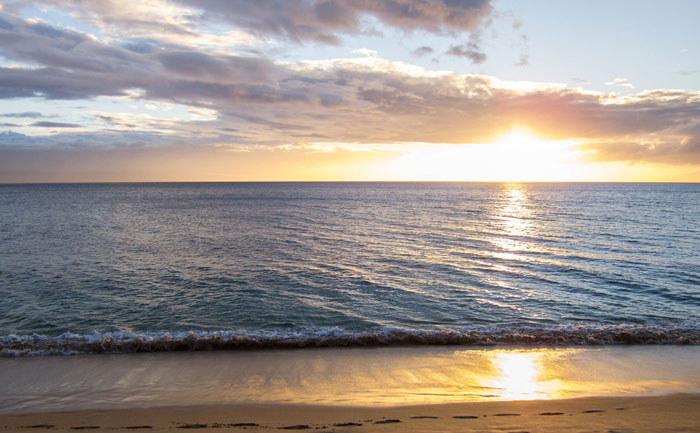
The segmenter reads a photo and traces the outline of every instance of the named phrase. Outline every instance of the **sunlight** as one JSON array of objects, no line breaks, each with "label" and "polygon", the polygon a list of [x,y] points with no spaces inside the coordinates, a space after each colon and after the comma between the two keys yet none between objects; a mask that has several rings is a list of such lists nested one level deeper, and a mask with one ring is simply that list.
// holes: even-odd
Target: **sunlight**
[{"label": "sunlight", "polygon": [[512,352],[503,352],[497,354],[494,360],[494,364],[498,373],[494,385],[496,387],[502,389],[501,398],[519,400],[541,398],[542,386],[538,379],[540,373],[538,364],[539,354],[535,352],[524,353]]},{"label": "sunlight", "polygon": [[494,217],[498,224],[500,231],[499,236],[495,236],[489,240],[503,251],[496,251],[492,253],[494,257],[500,258],[506,260],[522,260],[523,258],[515,253],[530,250],[530,246],[525,242],[521,241],[516,237],[526,236],[530,228],[530,212],[527,206],[527,197],[523,185],[515,183],[504,184],[501,202],[503,203]]},{"label": "sunlight", "polygon": [[501,181],[539,181],[572,180],[578,170],[576,160],[580,154],[572,149],[574,143],[569,141],[548,141],[539,139],[527,129],[515,128],[484,149],[481,158],[483,162],[491,161],[491,168]]},{"label": "sunlight", "polygon": [[491,143],[461,144],[441,144],[413,143],[410,151],[386,165],[385,172],[392,178],[431,181],[485,181],[508,182],[539,181],[570,181],[581,180],[585,175],[585,168],[579,161],[580,152],[574,149],[576,143],[570,140],[562,141],[541,140],[527,129],[515,128]]},{"label": "sunlight", "polygon": [[525,235],[529,225],[527,219],[529,212],[526,207],[526,197],[522,187],[517,184],[509,184],[505,186],[504,197],[504,205],[501,211],[500,217],[504,225],[503,229],[505,234],[512,236],[520,236]]}]

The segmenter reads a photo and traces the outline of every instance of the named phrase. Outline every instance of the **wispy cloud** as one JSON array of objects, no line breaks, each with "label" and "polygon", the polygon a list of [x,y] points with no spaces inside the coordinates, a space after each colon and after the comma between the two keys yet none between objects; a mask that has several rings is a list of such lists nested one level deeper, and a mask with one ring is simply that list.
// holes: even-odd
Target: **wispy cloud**
[{"label": "wispy cloud", "polygon": [[634,85],[626,78],[616,78],[603,84],[610,86],[624,87],[632,89],[634,88]]},{"label": "wispy cloud", "polygon": [[43,121],[38,121],[40,122],[35,122],[29,125],[33,127],[52,128],[78,128],[81,126],[77,124],[59,122]]},{"label": "wispy cloud", "polygon": [[6,113],[0,114],[0,117],[17,118],[40,118],[44,116],[39,112],[21,112],[19,113]]},{"label": "wispy cloud", "polygon": [[361,48],[357,49],[354,49],[350,51],[354,54],[358,54],[364,56],[373,57],[377,57],[380,53],[376,50],[374,50],[366,48]]},{"label": "wispy cloud", "polygon": [[417,57],[421,57],[432,54],[434,53],[434,49],[432,47],[428,46],[422,46],[417,48],[411,52],[412,55]]},{"label": "wispy cloud", "polygon": [[472,63],[476,64],[483,63],[487,58],[481,47],[481,43],[479,35],[474,33],[467,43],[460,45],[453,45],[444,53],[448,55],[462,57],[469,59]]}]

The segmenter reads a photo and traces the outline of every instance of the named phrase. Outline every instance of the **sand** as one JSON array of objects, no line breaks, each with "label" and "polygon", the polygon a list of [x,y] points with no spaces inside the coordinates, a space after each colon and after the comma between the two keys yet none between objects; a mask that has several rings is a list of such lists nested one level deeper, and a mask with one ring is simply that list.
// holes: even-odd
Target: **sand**
[{"label": "sand", "polygon": [[479,401],[497,401],[655,395],[700,392],[700,346],[655,346],[620,346],[560,348],[466,348],[457,346],[431,347],[346,348],[131,354],[0,358],[0,414],[122,409],[141,407],[207,406],[217,404],[301,404],[305,405],[382,407]]},{"label": "sand", "polygon": [[551,400],[479,402],[390,407],[351,407],[296,405],[213,405],[207,406],[131,409],[9,415],[0,415],[0,432],[85,431],[132,431],[136,432],[179,431],[217,432],[246,431],[250,432],[300,430],[323,432],[529,432],[643,433],[648,432],[700,432],[700,394],[674,394],[676,395],[641,397],[597,397]]}]

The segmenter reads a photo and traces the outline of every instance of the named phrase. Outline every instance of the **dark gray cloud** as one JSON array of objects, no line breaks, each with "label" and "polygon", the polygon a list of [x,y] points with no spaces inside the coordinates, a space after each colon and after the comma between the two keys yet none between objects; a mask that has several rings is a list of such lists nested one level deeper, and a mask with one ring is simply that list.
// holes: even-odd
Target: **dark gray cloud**
[{"label": "dark gray cloud", "polygon": [[453,45],[444,53],[448,55],[466,58],[475,64],[483,63],[487,58],[486,54],[483,51],[480,46],[478,39],[475,38],[462,45]]},{"label": "dark gray cloud", "polygon": [[81,126],[77,124],[60,122],[44,121],[38,121],[40,122],[35,122],[29,125],[33,127],[54,128],[77,128]]},{"label": "dark gray cloud", "polygon": [[333,0],[258,0],[254,1],[242,0],[175,0],[179,3],[203,11],[200,19],[208,22],[215,21],[224,21],[258,35],[275,35],[299,42],[306,41],[314,41],[329,44],[338,44],[343,34],[358,33],[363,31],[363,18],[372,17],[380,21],[385,25],[407,31],[422,30],[439,33],[473,31],[493,12],[489,0],[355,0],[351,1]]},{"label": "dark gray cloud", "polygon": [[431,47],[427,46],[422,46],[417,48],[411,52],[413,56],[420,57],[424,57],[422,56],[433,54],[435,50]]},{"label": "dark gray cloud", "polygon": [[39,112],[21,112],[19,113],[6,113],[0,114],[0,117],[17,118],[40,118],[44,116]]},{"label": "dark gray cloud", "polygon": [[91,133],[84,132],[72,133],[63,132],[50,135],[33,136],[10,131],[0,132],[0,150],[21,149],[29,151],[34,149],[98,149],[156,147],[166,143],[173,143],[173,140],[159,133],[151,132],[134,132],[122,131]]},{"label": "dark gray cloud", "polygon": [[[460,34],[476,30],[494,13],[490,0],[257,0],[172,0],[164,4],[139,2],[137,14],[133,10],[135,5],[128,1],[119,3],[109,0],[34,0],[36,4],[71,11],[72,15],[89,22],[95,27],[109,30],[113,33],[143,39],[150,37],[172,40],[176,38],[188,38],[196,44],[207,42],[197,38],[197,29],[213,23],[225,23],[264,38],[271,37],[281,38],[300,43],[309,41],[337,45],[345,34],[379,34],[369,21],[376,20],[387,26],[408,32],[423,31],[445,34]],[[24,0],[8,0],[4,5],[6,11],[16,12],[30,5]],[[135,52],[143,52],[152,48],[146,42],[122,44]],[[6,22],[8,28],[15,24]]]},{"label": "dark gray cloud", "polygon": [[42,66],[95,72],[100,73],[122,71],[133,71],[140,60],[138,56],[128,50],[103,44],[81,33],[67,29],[61,29],[41,23],[31,23],[5,14],[4,19],[13,24],[13,29],[0,29],[0,51],[8,58]]},{"label": "dark gray cloud", "polygon": [[48,99],[83,99],[101,95],[116,96],[123,96],[125,90],[131,88],[138,83],[138,80],[128,81],[116,75],[106,74],[96,74],[90,71],[74,71],[58,68],[44,67],[35,69],[15,68],[0,68],[0,98],[41,97]]},{"label": "dark gray cloud", "polygon": [[0,48],[8,58],[34,63],[36,68],[0,68],[0,98],[41,97],[48,99],[84,99],[99,96],[124,96],[128,90],[142,89],[147,98],[178,102],[198,106],[210,106],[213,101],[271,103],[290,101],[312,101],[326,105],[336,103],[339,99],[327,92],[318,95],[313,88],[291,81],[284,83],[279,76],[290,72],[263,58],[198,52],[177,47],[160,48],[156,51],[139,53],[108,45],[76,33],[72,30],[53,28],[49,30],[43,25],[38,33],[35,26],[13,17],[5,17],[14,24],[13,31],[0,30]]},{"label": "dark gray cloud", "polygon": [[256,82],[266,82],[275,69],[274,63],[264,58],[220,55],[216,56],[197,51],[187,50],[173,50],[160,52],[154,55],[153,59],[158,61],[167,71],[190,78],[208,77],[221,81],[244,81],[249,83]]}]

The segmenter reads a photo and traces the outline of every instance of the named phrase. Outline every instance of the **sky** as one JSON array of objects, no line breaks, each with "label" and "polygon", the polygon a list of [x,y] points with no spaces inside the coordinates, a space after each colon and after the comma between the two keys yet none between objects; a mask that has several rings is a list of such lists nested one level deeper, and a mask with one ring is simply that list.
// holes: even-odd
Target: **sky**
[{"label": "sky", "polygon": [[700,2],[631,0],[571,2],[536,0],[167,0],[0,0],[0,182],[225,181],[390,181],[700,181]]}]

